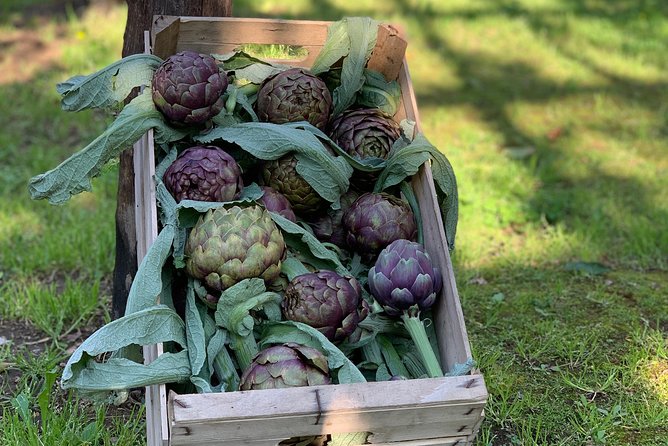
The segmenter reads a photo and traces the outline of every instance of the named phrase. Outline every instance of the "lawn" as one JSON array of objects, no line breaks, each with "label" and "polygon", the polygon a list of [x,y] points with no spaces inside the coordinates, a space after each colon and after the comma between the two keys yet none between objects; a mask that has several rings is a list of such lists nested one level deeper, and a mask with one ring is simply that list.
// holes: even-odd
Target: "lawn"
[{"label": "lawn", "polygon": [[[366,15],[398,24],[409,38],[408,59],[425,135],[448,156],[458,177],[460,217],[453,262],[474,358],[485,377],[490,397],[476,445],[612,445],[645,446],[668,445],[668,4],[663,0],[469,0],[308,1],[234,1],[234,15],[335,20],[345,16]],[[93,192],[81,194],[62,207],[29,200],[27,179],[51,168],[95,138],[113,118],[100,112],[61,112],[55,84],[75,74],[88,74],[120,58],[125,18],[124,4],[99,2],[86,8],[62,7],[58,1],[14,0],[0,5],[0,117],[0,321],[0,445],[105,444],[142,444],[144,427],[140,391],[119,407],[96,406],[58,389],[59,374],[72,349],[109,318],[111,277],[114,259],[114,216],[117,168],[113,164],[93,183]]]}]

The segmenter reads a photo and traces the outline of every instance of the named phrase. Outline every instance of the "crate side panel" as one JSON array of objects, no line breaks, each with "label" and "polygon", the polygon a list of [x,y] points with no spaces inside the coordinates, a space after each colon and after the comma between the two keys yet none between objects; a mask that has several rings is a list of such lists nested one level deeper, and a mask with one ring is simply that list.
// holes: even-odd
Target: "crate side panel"
[{"label": "crate side panel", "polygon": [[439,347],[444,365],[449,370],[456,364],[466,362],[471,356],[471,352],[451,261],[435,191],[431,170],[424,164],[420,169],[419,174],[414,176],[412,183],[420,206],[426,247],[430,255],[442,272],[443,288],[434,315],[435,331],[440,334]]},{"label": "crate side panel", "polygon": [[[175,396],[171,403],[174,407],[174,421],[178,423],[244,419],[250,417],[257,418],[309,414],[322,414],[329,411],[367,411],[400,407],[458,405],[486,401],[487,393],[482,375],[469,375],[467,376],[346,384],[279,389],[260,390],[207,394],[188,394]],[[289,406],[284,403],[290,401]]]}]

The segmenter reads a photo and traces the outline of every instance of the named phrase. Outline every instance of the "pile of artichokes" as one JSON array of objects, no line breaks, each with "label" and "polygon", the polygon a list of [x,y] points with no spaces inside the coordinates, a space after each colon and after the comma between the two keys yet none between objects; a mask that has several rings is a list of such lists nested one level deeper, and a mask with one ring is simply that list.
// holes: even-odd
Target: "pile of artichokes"
[{"label": "pile of artichokes", "polygon": [[[162,181],[177,203],[184,199],[221,204],[204,212],[190,230],[184,247],[185,273],[205,291],[199,294],[206,306],[220,311],[226,290],[246,279],[261,278],[280,304],[281,319],[310,326],[340,348],[373,379],[381,378],[380,367],[387,372],[386,380],[403,377],[389,374],[390,367],[367,352],[375,336],[373,321],[399,319],[393,325],[396,333],[405,328],[404,338],[414,339],[426,376],[443,376],[418,315],[431,309],[441,286],[441,275],[418,240],[418,222],[409,201],[398,190],[372,191],[379,172],[353,171],[348,187],[335,209],[300,172],[298,151],[267,159],[246,160],[244,172],[233,156],[234,144],[224,140],[178,147],[176,157],[162,175]],[[281,125],[304,122],[325,133],[338,148],[357,161],[388,158],[396,141],[402,137],[400,125],[378,108],[354,106],[333,117],[333,96],[324,80],[305,68],[285,68],[261,82],[253,106],[259,122]],[[167,119],[183,127],[190,124],[205,125],[219,112],[225,86],[234,84],[234,75],[224,72],[225,63],[214,73],[215,60],[211,56],[184,52],[171,57],[156,71],[152,91],[156,104]],[[232,337],[229,346],[240,373],[239,388],[245,390],[333,383],[324,352],[292,341],[259,347],[261,332],[250,335]],[[318,244],[338,257],[341,265],[352,265],[343,272],[308,263],[310,258],[286,243],[282,227],[274,222],[276,213],[316,238]],[[259,184],[262,195],[242,204],[238,200],[245,187]],[[248,313],[255,326],[262,326],[266,315],[260,310]],[[336,154],[330,147],[327,155]]]},{"label": "pile of artichokes", "polygon": [[[162,370],[151,383],[178,382],[179,391],[204,392],[250,390],[443,376],[444,371],[433,348],[435,334],[425,322],[442,289],[442,276],[424,246],[420,206],[410,186],[411,176],[431,158],[435,180],[451,206],[444,220],[451,238],[456,227],[456,183],[448,161],[407,121],[398,122],[396,115],[401,93],[398,83],[363,67],[371,54],[362,48],[375,38],[374,21],[356,18],[334,24],[341,29],[356,29],[342,49],[338,40],[330,39],[311,69],[267,62],[241,51],[219,56],[184,50],[163,60],[151,55],[132,56],[88,77],[76,77],[58,87],[69,110],[109,106],[131,90],[143,76],[146,89],[120,112],[117,122],[87,148],[57,168],[31,180],[32,196],[61,202],[84,189],[123,142],[154,128],[155,140],[155,181],[160,233],[141,266],[128,301],[127,312],[154,317],[147,325],[167,331],[146,330],[141,340],[158,335],[175,367]],[[68,362],[62,385],[75,388],[95,374],[82,375],[97,350],[84,343]],[[345,51],[342,70],[331,56]],[[101,342],[112,343],[114,336],[101,329]],[[129,352],[127,343],[112,351],[122,356]],[[125,71],[143,65],[142,75]],[[103,98],[97,103],[89,102],[85,94]],[[369,34],[359,42],[353,40],[360,32]],[[348,56],[358,59],[347,66]],[[169,329],[157,319],[169,321]]]}]

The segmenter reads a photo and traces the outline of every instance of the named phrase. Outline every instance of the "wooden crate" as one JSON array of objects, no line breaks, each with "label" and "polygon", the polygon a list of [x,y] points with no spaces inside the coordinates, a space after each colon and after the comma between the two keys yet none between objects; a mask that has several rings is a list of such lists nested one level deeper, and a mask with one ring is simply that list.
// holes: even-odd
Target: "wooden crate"
[{"label": "wooden crate", "polygon": [[[475,371],[464,376],[267,390],[243,391],[214,394],[167,395],[165,386],[147,387],[147,430],[149,446],[166,445],[275,446],[282,440],[295,436],[355,432],[370,432],[367,444],[404,446],[471,445],[482,420],[487,393],[482,374]],[[310,52],[303,60],[288,63],[309,68],[325,40],[330,22],[262,19],[156,16],[151,32],[152,52],[162,58],[186,49],[207,53],[227,53],[246,43],[299,45]],[[411,182],[421,208],[427,250],[443,274],[444,286],[434,310],[434,321],[442,365],[447,370],[468,360],[471,353],[430,168],[423,166]],[[392,26],[384,25],[379,29],[378,41],[368,66],[380,72],[388,79],[398,79],[402,89],[402,103],[395,119],[409,118],[419,124],[418,111],[405,57],[406,42]],[[152,179],[154,171],[152,135],[149,133],[135,145],[138,250],[140,260],[157,235],[155,191]],[[145,348],[146,361],[150,361],[161,353],[162,345]]]}]

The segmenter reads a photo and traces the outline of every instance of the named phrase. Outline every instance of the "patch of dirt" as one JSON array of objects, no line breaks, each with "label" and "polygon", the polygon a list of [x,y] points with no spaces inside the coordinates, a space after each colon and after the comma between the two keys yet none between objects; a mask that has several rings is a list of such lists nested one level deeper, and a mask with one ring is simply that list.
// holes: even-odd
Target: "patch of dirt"
[{"label": "patch of dirt", "polygon": [[39,354],[45,350],[45,344],[49,342],[51,338],[28,322],[0,319],[0,346],[9,344],[12,351],[16,351],[19,346],[27,346],[30,351],[35,354]]}]

